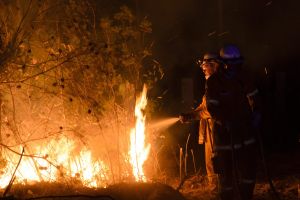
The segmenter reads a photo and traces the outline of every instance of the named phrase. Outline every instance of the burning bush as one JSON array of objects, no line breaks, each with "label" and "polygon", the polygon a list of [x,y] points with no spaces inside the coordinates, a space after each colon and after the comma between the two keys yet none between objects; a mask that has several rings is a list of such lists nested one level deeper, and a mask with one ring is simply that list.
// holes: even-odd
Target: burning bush
[{"label": "burning bush", "polygon": [[162,71],[157,61],[150,62],[152,42],[147,42],[151,32],[151,23],[146,19],[137,19],[127,7],[123,7],[113,16],[108,15],[98,19],[95,14],[90,1],[1,1],[1,25],[0,78],[1,103],[0,112],[1,123],[0,142],[0,172],[1,187],[6,186],[12,179],[12,175],[16,176],[15,181],[64,181],[78,179],[88,186],[104,186],[108,184],[133,179],[133,174],[128,154],[129,149],[130,129],[134,127],[135,118],[134,114],[135,100],[145,82],[149,86],[162,77]]}]

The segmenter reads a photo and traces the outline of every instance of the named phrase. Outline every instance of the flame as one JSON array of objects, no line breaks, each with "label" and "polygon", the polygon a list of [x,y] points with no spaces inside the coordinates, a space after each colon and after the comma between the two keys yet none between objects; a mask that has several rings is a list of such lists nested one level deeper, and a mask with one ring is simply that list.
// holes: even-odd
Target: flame
[{"label": "flame", "polygon": [[136,181],[140,181],[145,182],[146,178],[143,171],[143,165],[147,158],[149,153],[150,148],[150,144],[147,144],[146,148],[145,146],[145,121],[146,117],[143,112],[147,104],[147,97],[146,99],[147,89],[144,85],[141,97],[137,99],[135,109],[135,113],[136,121],[135,128],[131,129],[130,138],[130,153],[129,151],[130,157],[130,162],[133,168],[133,174],[135,178]]},{"label": "flame", "polygon": [[[108,169],[104,163],[100,161],[94,161],[90,150],[84,148],[77,154],[72,153],[75,147],[75,145],[73,141],[63,137],[57,141],[53,139],[44,146],[37,146],[35,150],[40,152],[40,155],[23,156],[23,157],[17,169],[15,176],[16,177],[15,182],[22,183],[38,182],[43,181],[52,182],[57,181],[61,177],[77,179],[81,181],[84,186],[93,187],[103,186],[103,181],[106,176]],[[7,186],[17,165],[18,160],[20,159],[20,155],[7,151],[4,157],[8,159],[5,168],[0,171],[0,188],[3,188]],[[18,147],[20,153],[20,147]]]},{"label": "flame", "polygon": [[[45,182],[68,181],[80,181],[84,186],[93,187],[105,187],[111,180],[112,168],[101,160],[97,160],[93,158],[92,151],[85,147],[84,148],[77,146],[74,140],[62,135],[60,137],[42,142],[40,141],[36,143],[25,147],[25,152],[19,165],[17,165],[20,159],[21,153],[16,153],[22,151],[23,147],[19,146],[0,149],[0,188],[5,188],[9,183],[16,168],[14,183],[31,183],[45,181]],[[148,156],[150,149],[150,144],[145,145],[145,121],[146,117],[143,111],[147,104],[147,89],[145,85],[141,95],[136,101],[135,112],[136,122],[135,127],[130,130],[130,149],[124,151],[129,152],[129,156],[127,153],[125,160],[129,160],[132,167],[132,173],[136,181],[147,181],[146,177],[143,170],[143,166]],[[125,170],[123,175],[129,177],[130,173]]]}]

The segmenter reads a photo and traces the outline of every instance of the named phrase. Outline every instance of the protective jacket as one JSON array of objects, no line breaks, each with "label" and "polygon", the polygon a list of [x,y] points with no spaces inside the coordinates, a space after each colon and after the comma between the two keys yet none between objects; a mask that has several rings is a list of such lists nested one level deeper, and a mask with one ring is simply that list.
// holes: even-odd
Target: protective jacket
[{"label": "protective jacket", "polygon": [[252,138],[251,123],[251,110],[249,106],[247,98],[244,94],[243,87],[239,82],[234,79],[228,79],[225,75],[218,73],[214,73],[211,77],[207,82],[206,99],[207,109],[210,114],[215,122],[213,129],[223,132],[219,134],[215,133],[214,135],[215,143],[215,149],[230,149],[231,144],[238,146],[249,143],[254,142],[255,138]]},{"label": "protective jacket", "polygon": [[241,65],[243,64],[238,64],[234,65],[229,65],[226,71],[225,78],[234,82],[241,87],[241,92],[247,97],[250,108],[252,112],[251,118],[252,122],[252,126],[256,129],[260,127],[262,118],[262,105],[255,79],[254,74],[247,70]]},{"label": "protective jacket", "polygon": [[221,200],[234,199],[238,192],[241,199],[246,200],[251,199],[255,181],[255,164],[256,160],[255,155],[255,138],[251,123],[251,117],[252,113],[248,101],[247,97],[244,92],[246,87],[236,79],[230,77],[226,74],[222,73],[215,73],[207,80],[206,101],[206,107],[212,118],[213,122],[213,126],[212,130],[214,143],[213,147],[218,159],[215,159],[215,171],[219,174],[221,190]]}]

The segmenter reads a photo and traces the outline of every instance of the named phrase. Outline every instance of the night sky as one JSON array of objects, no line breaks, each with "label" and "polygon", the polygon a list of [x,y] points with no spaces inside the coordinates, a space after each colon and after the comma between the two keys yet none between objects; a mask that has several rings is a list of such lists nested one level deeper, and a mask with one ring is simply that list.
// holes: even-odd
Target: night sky
[{"label": "night sky", "polygon": [[200,70],[194,62],[207,51],[217,51],[224,44],[233,43],[239,46],[246,62],[246,66],[252,69],[257,75],[258,86],[261,92],[261,96],[264,103],[265,119],[263,134],[266,145],[273,150],[283,150],[299,146],[300,129],[299,125],[300,101],[299,94],[300,88],[299,77],[300,21],[299,11],[300,5],[300,0],[205,0],[130,0],[122,0],[118,3],[130,5],[140,18],[146,16],[153,24],[153,34],[155,43],[154,54],[157,60],[161,63],[165,70],[165,78],[157,84],[154,96],[160,96],[163,92],[167,91],[164,95],[161,112],[176,115],[187,110],[182,89],[182,79],[191,79],[193,88],[191,96],[194,100],[194,107],[200,102],[203,93],[204,79]]}]

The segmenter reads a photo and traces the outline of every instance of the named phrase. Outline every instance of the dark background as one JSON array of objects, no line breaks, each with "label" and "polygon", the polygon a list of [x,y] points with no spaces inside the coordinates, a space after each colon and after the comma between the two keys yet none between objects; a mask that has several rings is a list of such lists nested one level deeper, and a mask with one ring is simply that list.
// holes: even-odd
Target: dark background
[{"label": "dark background", "polygon": [[239,46],[246,62],[246,66],[252,69],[257,76],[258,84],[264,104],[264,128],[262,132],[265,145],[269,151],[283,151],[295,148],[299,145],[300,129],[299,125],[300,97],[300,84],[297,77],[299,76],[300,18],[299,10],[300,6],[300,0],[279,0],[275,1],[265,0],[211,0],[207,1],[201,0],[145,0],[141,1],[135,0],[133,4],[139,16],[146,15],[153,24],[153,31],[155,42],[155,56],[165,69],[165,77],[159,84],[158,95],[166,90],[162,111],[175,115],[188,110],[183,93],[188,94],[182,80],[191,78],[193,82],[193,92],[191,96],[194,100],[194,107],[200,102],[203,92],[204,80],[200,70],[194,62],[202,56],[205,51],[212,50],[217,51],[224,44],[233,43]]},{"label": "dark background", "polygon": [[[300,0],[183,0],[121,0],[117,3],[127,5],[132,8],[140,18],[146,16],[153,24],[154,48],[154,56],[162,65],[165,71],[164,77],[150,93],[153,98],[164,97],[156,101],[160,104],[157,111],[157,115],[172,116],[177,116],[182,112],[187,112],[200,103],[204,87],[204,79],[200,69],[195,63],[206,51],[218,51],[222,45],[232,43],[239,46],[246,62],[246,66],[254,72],[257,76],[258,85],[263,102],[264,110],[264,118],[262,132],[262,137],[266,152],[286,152],[293,151],[299,147],[300,129],[300,100],[299,96],[300,89],[299,78],[300,16],[299,12]],[[197,146],[197,122],[190,125],[182,125],[178,123],[166,130],[167,137],[171,138],[172,142],[184,147],[188,134],[191,133],[190,145]]]}]

